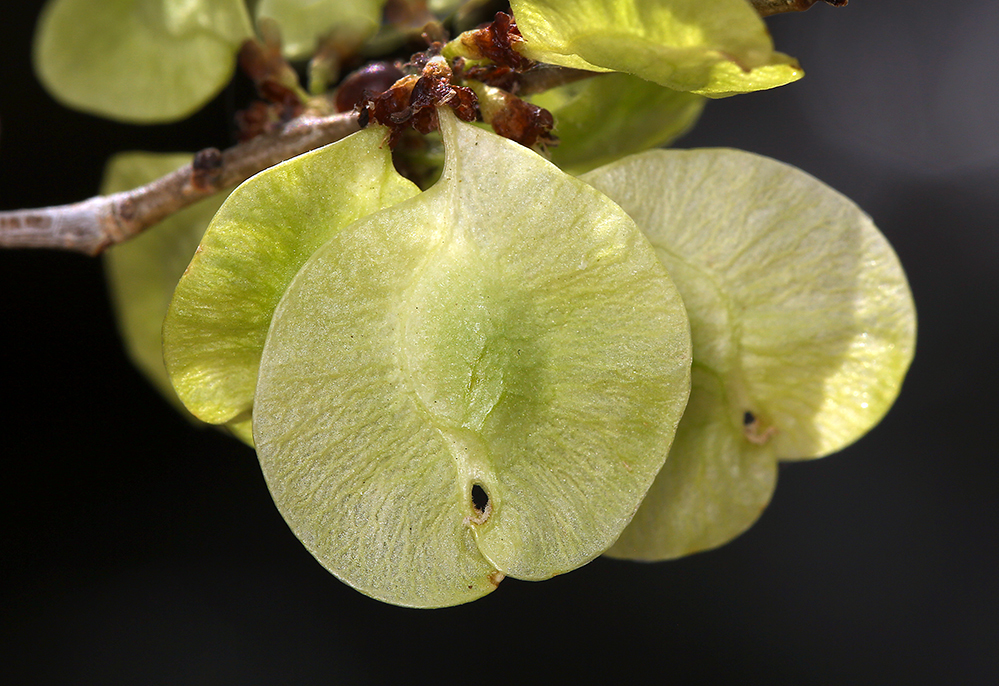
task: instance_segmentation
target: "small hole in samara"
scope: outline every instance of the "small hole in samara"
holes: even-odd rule
[[[488,495],[482,486],[478,484],[473,484],[471,491],[472,504],[476,511],[481,514],[484,513],[489,502],[489,498]]]

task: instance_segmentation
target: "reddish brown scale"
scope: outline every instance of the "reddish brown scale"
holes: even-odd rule
[[[492,22],[473,31],[465,32],[462,36],[462,44],[473,54],[476,59],[486,59],[498,65],[508,67],[516,71],[525,71],[536,63],[521,55],[512,47],[516,44],[523,42],[523,38],[512,17],[502,12],[498,12]]]
[[[408,112],[411,93],[418,79],[416,76],[407,76],[399,80],[388,89],[381,93],[367,98],[360,105],[362,112],[359,117],[359,123],[364,127],[370,122],[386,125],[390,130],[389,146],[395,147],[405,127],[395,120],[406,117],[402,113]]]
[[[423,73],[414,86],[411,96],[410,107],[412,111],[416,111],[448,103],[455,96],[455,92],[450,83],[451,71],[441,60],[428,62],[423,69]]]
[[[441,44],[431,44],[427,50],[412,55],[409,62],[402,66],[408,73],[415,74],[422,74],[425,69],[432,58],[440,54]]]
[[[457,96],[448,103],[460,120],[468,122],[473,122],[479,119],[478,99],[474,92],[469,88],[461,86],[452,86]]]
[[[390,130],[389,144],[392,148],[398,143],[405,129],[411,127],[424,134],[438,129],[436,107],[446,104],[454,109],[458,117],[468,122],[478,118],[477,98],[469,88],[451,85],[450,80],[452,75],[450,69],[442,59],[425,60],[421,76],[410,75],[402,78],[381,94],[370,96],[361,104],[362,111],[358,120],[363,126],[372,121],[387,126]]]
[[[302,105],[298,95],[291,86],[297,85],[298,80],[294,71],[281,55],[279,43],[262,43],[254,39],[249,39],[242,44],[238,56],[239,64],[244,73],[252,79],[261,97],[270,102],[288,107]]]
[[[555,124],[551,112],[511,95],[506,98],[505,107],[494,114],[490,123],[496,133],[519,143],[527,147],[531,147],[538,143],[546,145],[554,145],[558,140],[550,133]]]
[[[247,141],[272,129],[275,121],[271,114],[271,108],[269,104],[262,101],[255,101],[246,109],[237,111],[235,118],[238,131],[237,138],[240,142]]]
[[[261,96],[267,101],[279,107],[287,118],[290,119],[301,114],[304,108],[297,94],[291,89],[281,84],[274,81],[263,81],[258,88]]]
[[[263,102],[254,102],[247,109],[237,113],[238,137],[240,141],[248,140],[258,135],[272,131],[275,127],[300,115],[304,110],[304,104],[292,86],[297,86],[297,76],[281,55],[279,41],[261,42],[255,39],[249,39],[242,44],[238,57],[240,68],[252,79]]]
[[[383,93],[404,76],[403,72],[391,62],[374,62],[350,74],[342,81],[337,90],[335,98],[335,107],[338,112],[344,112],[352,110],[372,96]]]
[[[272,70],[272,65],[274,58],[273,51],[256,39],[248,39],[241,46],[237,58],[240,68],[254,83],[258,83],[268,77]]]
[[[439,129],[439,123],[436,108],[429,108],[416,111],[408,123],[418,132],[425,135]]]

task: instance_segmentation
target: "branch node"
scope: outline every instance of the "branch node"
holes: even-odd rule
[[[0,248],[49,248],[70,250],[93,256],[110,246],[128,239],[208,195],[233,187],[260,171],[292,157],[343,138],[359,128],[356,113],[349,112],[326,116],[303,115],[270,133],[239,144],[222,152],[215,148],[206,149],[196,154],[193,162],[142,187],[107,196],[99,196],[67,205],[0,212]]]
[[[223,163],[223,157],[221,152],[218,148],[210,147],[196,153],[192,162],[191,184],[197,191],[208,191],[217,188],[222,175]]]

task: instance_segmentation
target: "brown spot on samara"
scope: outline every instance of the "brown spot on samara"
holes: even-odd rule
[[[776,427],[772,425],[765,425],[761,421],[759,417],[752,412],[747,410],[743,414],[743,432],[746,439],[752,443],[759,445],[766,444],[778,431]]]

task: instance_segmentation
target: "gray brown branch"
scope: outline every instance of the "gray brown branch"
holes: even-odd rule
[[[750,0],[760,15],[765,17],[776,14],[788,12],[797,12],[804,11],[820,0]],[[828,4],[839,7],[847,5],[848,0],[823,0]]]
[[[359,129],[355,112],[325,116],[302,115],[273,133],[262,135],[221,152],[213,148],[199,152],[191,163],[151,183],[136,189],[107,196],[98,196],[70,205],[0,212],[0,248],[40,248],[63,249],[95,256],[111,245],[122,242],[203,198],[234,186],[256,173],[287,159],[343,138]]]

